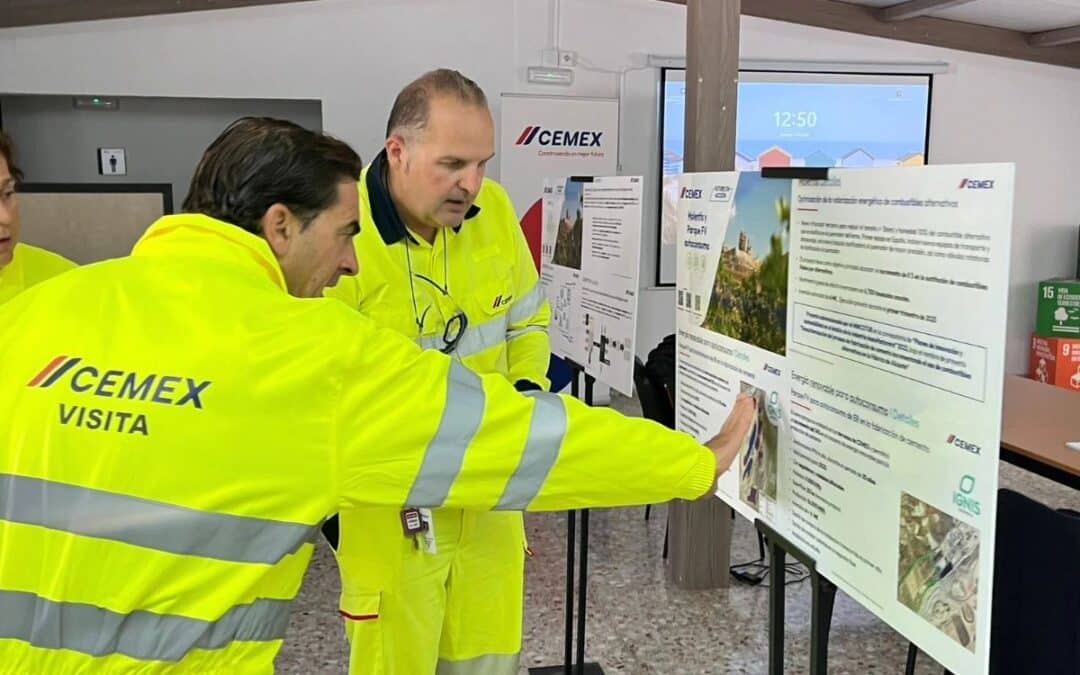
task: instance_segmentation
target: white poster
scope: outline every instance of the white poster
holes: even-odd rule
[[[763,513],[782,534],[814,558],[823,574],[953,672],[986,673],[989,665],[990,608],[1013,184],[1011,164],[831,170],[827,181],[764,179],[758,173],[686,175],[680,192],[679,323],[679,423],[702,437],[713,431],[738,390],[753,391],[759,402],[759,419],[740,457],[738,475],[726,475],[717,492],[745,514]],[[697,208],[713,185],[732,194],[729,206]]]
[[[788,375],[782,304],[775,304],[777,294],[786,293],[788,232],[778,205],[790,200],[791,180],[761,178],[758,173],[721,173],[683,174],[678,188],[679,250],[676,297],[678,338],[677,427],[705,441],[717,433],[738,393],[752,393],[758,404],[758,417],[742,449],[734,471],[727,472],[719,479],[717,494],[748,519],[760,517],[777,529],[779,485],[783,447],[789,446]],[[744,287],[754,287],[754,294],[742,293]],[[769,255],[780,246],[782,255]]]
[[[550,334],[553,353],[575,362],[596,380],[632,396],[638,289],[640,240],[642,224],[642,177],[629,177],[568,178],[547,181],[543,189],[543,237],[541,278],[552,308]]]
[[[554,176],[608,176],[617,174],[618,123],[619,119],[618,101],[614,99],[503,94],[501,98],[499,159],[500,165],[500,183],[507,189],[522,222],[530,212],[538,234],[541,215],[541,197],[545,179]]]

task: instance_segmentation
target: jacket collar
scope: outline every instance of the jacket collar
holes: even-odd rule
[[[238,227],[205,215],[187,213],[164,216],[151,225],[134,246],[132,257],[170,256],[186,256],[208,258],[239,263],[259,272],[286,293],[287,286],[280,266],[268,243],[262,238]]]
[[[371,216],[385,244],[389,245],[397,243],[407,237],[415,243],[415,239],[407,229],[391,197],[387,176],[388,166],[385,148],[375,158],[369,166],[365,178],[365,186],[367,190]],[[471,219],[480,213],[480,208],[474,203],[466,213],[465,220]],[[454,228],[455,232],[460,231],[460,225]]]

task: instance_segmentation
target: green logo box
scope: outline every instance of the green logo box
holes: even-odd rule
[[[1080,280],[1072,279],[1053,279],[1040,282],[1039,287],[1036,332],[1041,337],[1063,337],[1080,338]]]

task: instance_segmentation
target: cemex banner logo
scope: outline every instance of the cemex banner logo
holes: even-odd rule
[[[770,366],[767,362],[764,365],[764,371],[771,375],[779,377],[781,373],[780,369]]]
[[[965,475],[960,479],[957,491],[954,492],[953,499],[954,503],[965,513],[971,516],[979,516],[981,512],[980,502],[971,496],[975,487],[975,478],[970,475]]]
[[[981,455],[981,447],[977,445],[959,438],[955,434],[950,434],[946,441],[947,443],[976,455]]]
[[[685,199],[698,200],[702,198],[703,190],[699,188],[682,187],[680,194],[680,199]]]
[[[187,407],[203,410],[202,397],[213,382],[178,376],[130,372],[117,369],[100,368],[84,363],[82,357],[56,356],[26,385],[30,388],[49,389],[61,384],[72,393],[119,401],[144,401],[164,406]],[[145,413],[60,402],[59,407],[60,424],[87,429],[149,436],[149,421]]]
[[[579,130],[558,130],[546,129],[538,125],[528,125],[523,131],[515,143],[518,147],[531,145],[535,141],[538,145],[554,147],[600,147],[603,132],[599,131]]]
[[[984,189],[988,190],[994,188],[995,180],[983,180],[964,178],[958,187],[958,189],[967,189],[971,190]]]

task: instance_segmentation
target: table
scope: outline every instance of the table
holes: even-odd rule
[[[1001,459],[1015,465],[1075,489],[1080,489],[1080,452],[1066,447],[1065,442],[1080,441],[1080,392],[1071,391],[1019,376],[1011,375],[1005,378],[1003,397],[1001,443]]]

